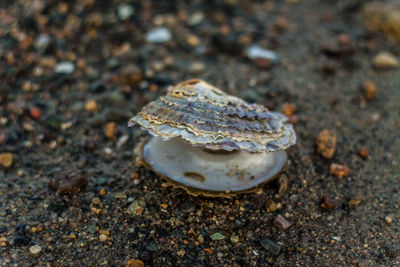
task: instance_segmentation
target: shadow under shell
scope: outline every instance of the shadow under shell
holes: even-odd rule
[[[244,191],[260,185],[275,177],[285,164],[287,157],[285,151],[281,151],[269,153],[252,153],[242,152],[216,153],[212,151],[205,151],[199,147],[194,147],[185,143],[181,140],[177,138],[165,141],[158,137],[153,137],[144,145],[143,152],[143,159],[154,171],[188,187],[206,191],[219,192],[235,192]]]

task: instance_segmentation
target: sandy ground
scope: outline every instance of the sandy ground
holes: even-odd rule
[[[122,6],[119,1],[17,1],[11,4],[0,4],[0,41],[1,105],[0,151],[4,166],[0,166],[0,266],[127,266],[129,259],[132,266],[220,266],[400,266],[400,184],[399,180],[400,126],[400,68],[381,70],[371,66],[375,55],[383,51],[400,56],[400,46],[382,34],[367,32],[361,18],[362,0],[355,6],[339,1],[216,1],[213,5],[208,1],[125,1],[130,7]],[[289,150],[288,189],[279,194],[279,183],[273,182],[263,186],[260,194],[246,194],[228,199],[193,197],[182,190],[169,187],[153,173],[143,168],[136,169],[133,148],[146,133],[127,127],[127,120],[147,103],[165,92],[167,86],[194,77],[201,78],[232,94],[279,111],[289,102],[297,107],[292,117],[298,138],[297,144]],[[338,141],[333,159],[326,159],[316,153],[314,139],[324,129],[335,131]],[[280,57],[279,62],[254,61],[246,58],[246,50],[252,43],[275,51]],[[171,40],[157,44],[146,42],[146,33],[159,26],[166,26],[172,35]],[[377,97],[367,101],[360,91],[360,84],[371,80],[377,87]],[[331,163],[348,164],[350,174],[340,178],[330,173]],[[273,220],[281,214],[292,226],[285,230],[273,225]],[[47,183],[57,178],[64,186],[52,186],[68,193],[55,192]],[[361,157],[358,152],[363,146],[369,151],[368,159]],[[331,208],[320,207],[322,199],[330,199]],[[4,161],[5,153],[12,153],[11,166]],[[266,238],[271,241],[275,249],[265,247]]]

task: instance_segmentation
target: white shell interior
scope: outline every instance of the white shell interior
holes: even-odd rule
[[[261,153],[233,152],[222,154],[209,153],[198,147],[194,147],[185,143],[181,140],[177,138],[165,141],[158,137],[152,137],[144,146],[143,156],[145,161],[151,166],[153,170],[175,181],[190,187],[208,191],[219,191],[223,192],[230,191],[241,191],[249,189],[259,185],[263,183],[277,174],[285,164],[287,157],[285,151],[280,151],[268,153]]]

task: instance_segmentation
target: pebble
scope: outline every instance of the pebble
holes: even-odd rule
[[[171,38],[172,37],[171,33],[169,29],[165,27],[160,27],[153,29],[146,33],[146,34],[145,38],[147,42],[154,43],[161,43],[168,42]]]
[[[180,238],[183,238],[184,236],[183,232],[177,229],[174,229],[171,234],[172,236]]]
[[[284,230],[288,229],[291,225],[291,223],[285,219],[282,215],[280,215],[280,214],[276,216],[273,222],[273,225],[278,228],[282,230]]]
[[[200,39],[196,36],[191,34],[186,37],[186,41],[190,46],[195,47],[199,45],[200,43]]]
[[[201,62],[192,62],[194,63],[190,64],[189,68],[189,72],[193,74],[198,74],[204,71],[205,69],[205,64]]]
[[[103,242],[107,240],[108,238],[108,236],[104,234],[100,234],[99,236],[99,240]]]
[[[42,116],[42,112],[40,108],[36,107],[33,107],[29,109],[30,116],[34,119],[38,119]]]
[[[93,225],[90,225],[87,227],[87,231],[92,234],[94,234],[95,233],[97,229],[96,230],[96,225],[92,224]]]
[[[24,245],[28,245],[30,241],[30,239],[28,237],[24,236],[17,236],[13,239],[15,240],[12,240],[13,244],[11,245],[19,246]]]
[[[261,246],[267,250],[271,253],[276,256],[279,255],[283,247],[277,244],[271,240],[267,238],[265,238],[260,241]]]
[[[6,153],[0,153],[0,165],[6,168],[10,167],[12,164],[14,159],[14,155],[13,154],[9,152],[4,152]]]
[[[199,11],[197,11],[188,17],[187,22],[189,26],[194,26],[199,24],[203,21],[205,16],[203,12]]]
[[[364,23],[367,28],[371,31],[377,32],[381,32],[385,33],[388,37],[396,40],[400,43],[400,5],[394,5],[395,0],[394,1],[386,3],[383,1],[374,1],[365,5],[362,12]]]
[[[348,201],[349,206],[350,205],[357,206],[360,204],[361,204],[361,203],[363,199],[363,198],[359,196],[357,197],[356,197]]]
[[[389,69],[396,68],[399,66],[399,62],[397,58],[393,55],[387,52],[380,52],[373,58],[372,62],[373,66],[379,69]]]
[[[125,134],[118,138],[116,145],[117,148],[119,148],[123,146],[129,139],[129,135]]]
[[[126,199],[127,197],[128,196],[124,193],[122,192],[118,192],[116,193],[115,194],[115,198],[120,199]]]
[[[366,100],[371,100],[376,98],[377,96],[377,89],[375,83],[374,83],[371,81],[364,81],[361,85],[361,91],[363,95]]]
[[[342,165],[334,163],[333,162],[330,166],[330,173],[335,176],[341,178],[349,175],[350,170],[347,164]]]
[[[282,194],[286,192],[288,187],[289,181],[289,179],[287,175],[283,173],[283,174],[280,175],[278,181],[279,185],[278,194],[282,195]]]
[[[265,49],[260,46],[256,44],[252,44],[247,50],[247,54],[248,58],[252,60],[257,59],[264,59],[269,60],[275,63],[279,61],[279,55],[275,52],[271,50]]]
[[[100,186],[106,185],[108,182],[108,178],[104,177],[100,177],[96,180],[96,184]]]
[[[276,203],[272,200],[267,200],[265,206],[267,212],[270,213],[280,208],[281,207],[281,203]]]
[[[334,204],[328,196],[323,196],[320,201],[320,207],[324,209],[325,210],[331,210],[335,208],[335,205]]]
[[[61,74],[70,74],[74,72],[75,70],[75,66],[72,62],[66,61],[58,63],[55,67],[55,72]]]
[[[75,194],[82,190],[87,184],[87,178],[81,173],[75,170],[65,170],[67,171],[62,171],[54,175],[54,177],[49,181],[48,186],[55,191],[68,194]]]
[[[4,237],[0,237],[0,247],[4,247],[7,246],[8,240]]]
[[[106,115],[109,120],[117,122],[124,122],[124,124],[126,120],[133,116],[133,113],[129,111],[123,109],[121,108],[114,107],[110,108],[107,108],[106,111]]]
[[[98,111],[98,107],[96,101],[94,100],[88,100],[85,105],[85,108],[87,111],[96,112]]]
[[[112,91],[104,97],[104,102],[111,105],[119,106],[123,106],[125,103],[125,98],[118,90],[114,90]]]
[[[215,233],[211,235],[210,236],[211,239],[214,240],[221,240],[225,239],[225,236],[220,233],[216,232],[218,233]]]
[[[31,254],[36,255],[40,253],[42,249],[39,245],[34,245],[30,247],[29,250]]]
[[[49,45],[51,40],[49,35],[47,34],[40,34],[35,40],[34,45],[35,49],[42,51],[46,50],[46,49]]]
[[[282,106],[282,113],[289,117],[293,115],[296,109],[297,108],[295,104],[291,103],[284,103]]]
[[[180,206],[180,210],[183,212],[192,212],[194,211],[196,207],[194,203],[187,201],[183,202]]]
[[[185,254],[185,250],[179,250],[177,253],[178,256],[183,257]]]
[[[144,200],[135,200],[129,205],[127,209],[127,213],[133,216],[139,215],[142,214],[146,206],[146,204]]]
[[[369,155],[369,152],[367,148],[366,147],[362,147],[357,151],[359,152],[357,152],[359,156],[365,159],[367,159]]]
[[[146,250],[153,252],[157,252],[158,250],[157,245],[154,243],[150,243],[150,244],[146,246]]]
[[[120,20],[125,20],[129,18],[133,15],[134,11],[134,9],[131,5],[124,3],[120,3],[117,7],[117,14]]]
[[[318,135],[315,140],[316,148],[317,146],[317,152],[325,158],[329,159],[333,157],[336,147],[337,138],[335,133],[333,131],[327,130],[322,130]]]
[[[121,83],[124,84],[132,86],[138,85],[143,79],[143,74],[141,69],[137,66],[133,64],[128,64],[121,69],[119,73],[119,78]]]
[[[143,267],[145,266],[143,261],[136,259],[129,259],[127,264],[126,267]]]
[[[234,243],[238,243],[239,242],[239,238],[236,234],[232,234],[230,237],[231,242]]]
[[[393,219],[389,216],[385,216],[385,219],[386,223],[391,224],[393,221]]]
[[[105,134],[107,138],[111,139],[115,139],[116,135],[117,125],[115,122],[111,122],[107,123],[104,127],[104,134]]]

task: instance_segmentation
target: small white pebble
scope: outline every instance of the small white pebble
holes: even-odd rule
[[[58,63],[55,67],[55,71],[56,73],[65,74],[69,74],[73,73],[75,69],[75,65],[71,62],[66,61]]]
[[[29,250],[31,254],[36,255],[40,253],[42,249],[39,245],[34,245],[30,247]]]
[[[107,240],[108,239],[107,235],[103,234],[100,234],[99,237],[100,241],[104,241],[103,242]]]
[[[271,50],[268,50],[263,48],[258,45],[254,44],[255,45],[251,45],[247,50],[247,55],[249,59],[267,59],[272,61],[275,62],[279,61],[279,57],[277,53]]]
[[[146,41],[152,43],[162,43],[166,42],[170,40],[172,36],[171,33],[168,28],[162,27],[157,28],[153,29],[147,33],[146,34]]]
[[[104,149],[104,153],[108,155],[112,154],[112,152],[113,152],[111,148],[107,147],[105,148]]]
[[[128,140],[129,139],[129,135],[122,135],[118,140],[116,146],[118,148],[122,147]]]
[[[122,3],[118,5],[117,10],[118,17],[122,20],[128,19],[134,12],[134,8],[131,6],[125,3]]]
[[[386,223],[391,224],[393,220],[392,219],[390,216],[385,216],[385,219]]]

